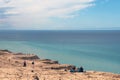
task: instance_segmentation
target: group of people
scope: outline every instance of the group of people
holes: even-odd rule
[[[26,67],[27,65],[26,61],[23,62],[23,67]],[[32,65],[34,69],[34,61],[32,61]]]
[[[33,80],[39,80],[39,78],[36,74],[34,77],[33,75]],[[23,67],[26,67],[27,65],[26,61],[23,62]],[[34,68],[34,64],[35,64],[33,60],[32,63],[31,63],[33,68]],[[33,69],[32,72],[34,72]]]
[[[84,72],[84,68],[82,66],[78,68],[74,67],[73,66],[70,70],[70,72]]]
[[[70,72],[84,72],[84,68],[82,66],[78,68],[74,67],[73,66],[70,70]],[[39,80],[38,76],[33,76],[34,80]],[[23,62],[23,67],[26,67],[27,65],[26,61]],[[31,63],[34,69],[34,64],[35,64],[33,60],[32,63]],[[65,69],[65,71],[66,71],[66,70]]]
[[[23,67],[26,67],[27,65],[26,61],[23,62]],[[32,68],[34,69],[34,61],[32,61]],[[30,70],[32,71],[30,72],[34,72],[34,70]]]

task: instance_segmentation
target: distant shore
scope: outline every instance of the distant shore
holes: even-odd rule
[[[3,80],[10,80],[10,79],[14,80],[18,79],[16,80],[32,80],[36,78],[36,79],[39,78],[39,80],[81,80],[79,79],[86,80],[120,80],[120,74],[117,74],[105,72],[92,71],[78,72],[70,72],[70,70],[72,67],[76,67],[74,65],[64,64],[60,64],[59,61],[56,61],[48,59],[40,59],[37,55],[33,54],[16,53],[12,52],[8,50],[0,50],[0,63],[1,61],[0,69],[1,73],[0,74],[0,79]],[[24,63],[25,61],[25,65],[24,67]]]

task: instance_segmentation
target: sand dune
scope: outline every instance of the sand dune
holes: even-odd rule
[[[37,76],[39,79],[40,80],[120,80],[120,74],[115,74],[106,72],[90,71],[83,72],[81,73],[78,72],[72,73],[68,71],[70,70],[64,71],[66,69],[71,69],[69,68],[74,66],[73,65],[63,64],[59,64],[58,61],[55,61],[47,59],[42,59],[41,61],[37,55],[31,54],[14,53],[7,50],[0,50],[0,80],[35,80],[33,79]],[[26,61],[26,67],[23,67],[23,62]],[[32,63],[33,62],[34,59],[34,67]]]

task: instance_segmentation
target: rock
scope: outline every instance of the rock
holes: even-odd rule
[[[36,55],[29,55],[31,56],[22,55],[18,56],[20,55],[16,56],[15,58],[17,58],[25,60],[30,60],[41,59]]]
[[[22,53],[15,53],[17,54],[13,54],[16,55],[25,55]]]
[[[44,60],[43,63],[48,64],[59,64],[59,62],[57,61],[48,60]]]
[[[2,55],[11,54],[12,52],[8,50],[0,50],[0,55]]]
[[[40,61],[51,61],[51,59],[43,59]]]
[[[5,52],[12,53],[12,52],[6,49],[4,50],[0,50],[1,52]]]
[[[76,66],[72,65],[68,65],[66,64],[64,65],[60,64],[62,65],[51,67],[51,69],[59,70],[62,69],[67,69],[68,70]]]

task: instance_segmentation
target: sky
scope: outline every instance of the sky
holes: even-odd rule
[[[120,0],[0,0],[0,30],[120,30]]]

